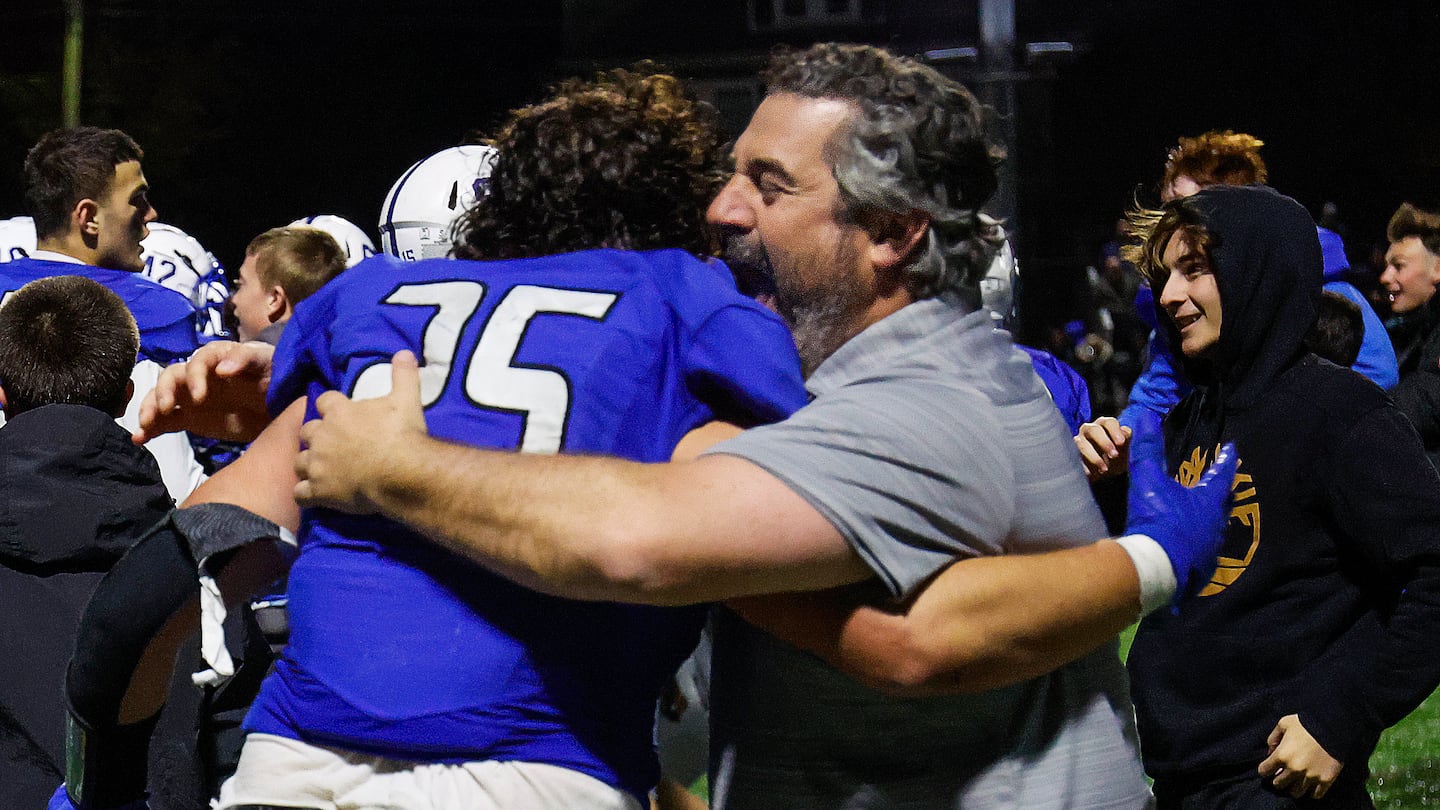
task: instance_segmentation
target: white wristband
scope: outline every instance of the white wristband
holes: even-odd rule
[[[1173,568],[1168,555],[1160,544],[1148,536],[1141,534],[1131,534],[1115,540],[1129,555],[1138,575],[1140,586],[1141,614],[1143,616],[1170,602],[1176,590],[1177,584]]]

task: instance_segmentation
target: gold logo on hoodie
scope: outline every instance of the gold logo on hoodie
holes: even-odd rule
[[[1232,550],[1236,544],[1232,539],[1233,525],[1236,521],[1247,530],[1248,546],[1242,556],[1228,556],[1222,552],[1218,559],[1218,566],[1211,580],[1197,595],[1203,597],[1218,594],[1236,581],[1248,568],[1260,544],[1260,509],[1252,476],[1242,472],[1244,462],[1242,457],[1239,463],[1232,490],[1233,502],[1224,550]],[[1186,486],[1194,486],[1208,466],[1212,455],[1197,447],[1192,452],[1189,459],[1181,462],[1175,479]]]

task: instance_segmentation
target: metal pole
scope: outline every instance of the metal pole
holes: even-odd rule
[[[66,25],[62,88],[62,115],[64,126],[70,127],[77,126],[80,122],[81,81],[82,71],[83,29],[83,0],[65,0]]]
[[[1019,229],[1015,220],[1017,205],[1016,180],[1018,175],[1017,133],[1016,72],[1015,64],[1016,36],[1014,0],[980,0],[978,8],[981,65],[980,88],[982,100],[996,110],[998,131],[1007,155],[1000,172],[999,187],[988,208],[992,214],[1009,222],[1007,228],[1012,234]]]

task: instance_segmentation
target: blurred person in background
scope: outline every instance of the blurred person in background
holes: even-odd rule
[[[1440,327],[1440,296],[1434,295],[1440,280],[1440,215],[1405,203],[1393,215],[1387,226],[1388,248],[1380,281],[1392,310],[1401,318],[1392,331],[1402,380],[1392,393],[1396,403],[1415,425],[1433,462],[1440,464]]]

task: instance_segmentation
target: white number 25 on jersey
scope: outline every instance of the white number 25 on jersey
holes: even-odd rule
[[[548,369],[512,366],[529,321],[541,314],[552,313],[603,319],[619,296],[615,293],[572,290],[521,284],[510,289],[492,313],[470,356],[464,380],[465,395],[479,406],[526,414],[520,448],[522,452],[551,453],[559,452],[570,405],[570,385],[561,373]],[[382,301],[386,304],[435,308],[422,333],[423,358],[420,373],[422,404],[427,407],[438,400],[451,376],[461,335],[488,292],[484,284],[477,281],[446,281],[400,286]],[[386,395],[391,387],[390,363],[381,363],[366,368],[355,381],[350,396],[358,400]]]

